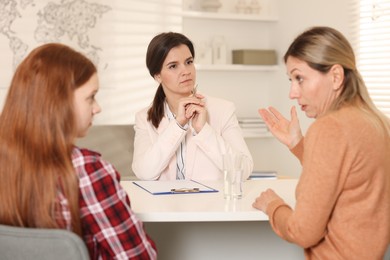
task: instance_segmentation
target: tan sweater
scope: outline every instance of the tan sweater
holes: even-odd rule
[[[390,242],[390,136],[383,137],[364,114],[355,108],[349,107],[317,119],[310,127],[306,136],[292,151],[300,160],[303,168],[299,182],[296,189],[296,203],[294,211],[281,200],[271,202],[266,212],[270,217],[270,222],[275,232],[284,239],[305,248],[306,259],[344,259],[363,260],[382,259]]]

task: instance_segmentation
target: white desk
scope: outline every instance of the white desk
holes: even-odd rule
[[[204,260],[235,259],[243,260],[256,259],[303,259],[303,250],[295,245],[286,242],[275,235],[268,222],[268,217],[263,213],[253,208],[252,204],[255,198],[265,189],[272,188],[287,202],[293,206],[295,202],[295,187],[298,180],[292,179],[284,179],[280,180],[253,180],[245,182],[243,188],[243,196],[241,200],[230,201],[223,199],[222,182],[205,182],[203,183],[220,191],[216,193],[182,194],[168,195],[153,195],[135,185],[130,181],[121,181],[122,185],[129,195],[133,211],[145,224],[145,229],[156,243],[158,248],[159,260],[185,260],[200,259]]]
[[[222,182],[203,182],[221,192],[215,193],[161,195],[153,195],[135,185],[130,181],[121,181],[122,185],[130,197],[132,208],[136,214],[145,224],[146,231],[157,244],[159,260],[229,260],[256,260],[267,259],[277,260],[281,259],[298,260],[304,259],[303,250],[295,245],[286,242],[275,235],[268,222],[268,216],[252,207],[252,202],[265,189],[272,188],[288,203],[293,207],[295,203],[295,190],[297,179],[282,179],[280,180],[252,180],[244,183],[242,200],[231,201],[223,199]],[[390,246],[388,251],[384,259],[390,259]]]
[[[123,181],[121,184],[130,196],[132,208],[138,217],[145,222],[183,222],[238,221],[268,221],[268,217],[262,212],[253,208],[252,204],[260,192],[268,188],[272,188],[288,203],[293,206],[295,202],[294,196],[297,179],[283,179],[279,180],[252,180],[244,182],[243,191],[243,198],[239,200],[225,200],[223,197],[222,182],[201,182],[204,184],[220,191],[213,193],[180,194],[164,195],[152,195],[146,191],[139,188],[130,181]]]

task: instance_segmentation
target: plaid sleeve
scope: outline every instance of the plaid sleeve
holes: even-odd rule
[[[101,159],[100,154],[84,149],[76,149],[73,153],[73,162],[80,180],[80,213],[83,230],[83,236],[89,250],[91,259],[157,259],[156,245],[144,231],[143,224],[135,215],[130,207],[130,201],[128,196],[119,183],[119,174],[111,164]]]

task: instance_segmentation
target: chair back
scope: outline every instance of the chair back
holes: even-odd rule
[[[5,260],[22,260],[26,259],[55,260],[88,260],[89,258],[88,252],[85,244],[81,238],[75,234],[69,231],[60,229],[48,229],[28,228],[0,225],[0,259]]]

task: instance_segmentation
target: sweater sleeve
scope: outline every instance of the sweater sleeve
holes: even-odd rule
[[[304,142],[304,154],[302,150],[302,174],[296,189],[296,203],[294,211],[288,208],[283,202],[279,201],[273,202],[267,210],[273,228],[277,234],[286,240],[297,244],[305,248],[315,245],[323,238],[327,231],[327,224],[337,199],[341,191],[345,170],[344,159],[348,144],[347,138],[343,138],[343,132],[335,121],[329,123],[330,118],[325,120],[317,120],[309,129]],[[299,146],[303,144],[302,141],[295,149],[296,154],[300,157]]]
[[[300,160],[301,165],[303,164],[303,160],[304,146],[304,137],[303,137],[296,146],[289,150],[298,158],[299,162]]]

